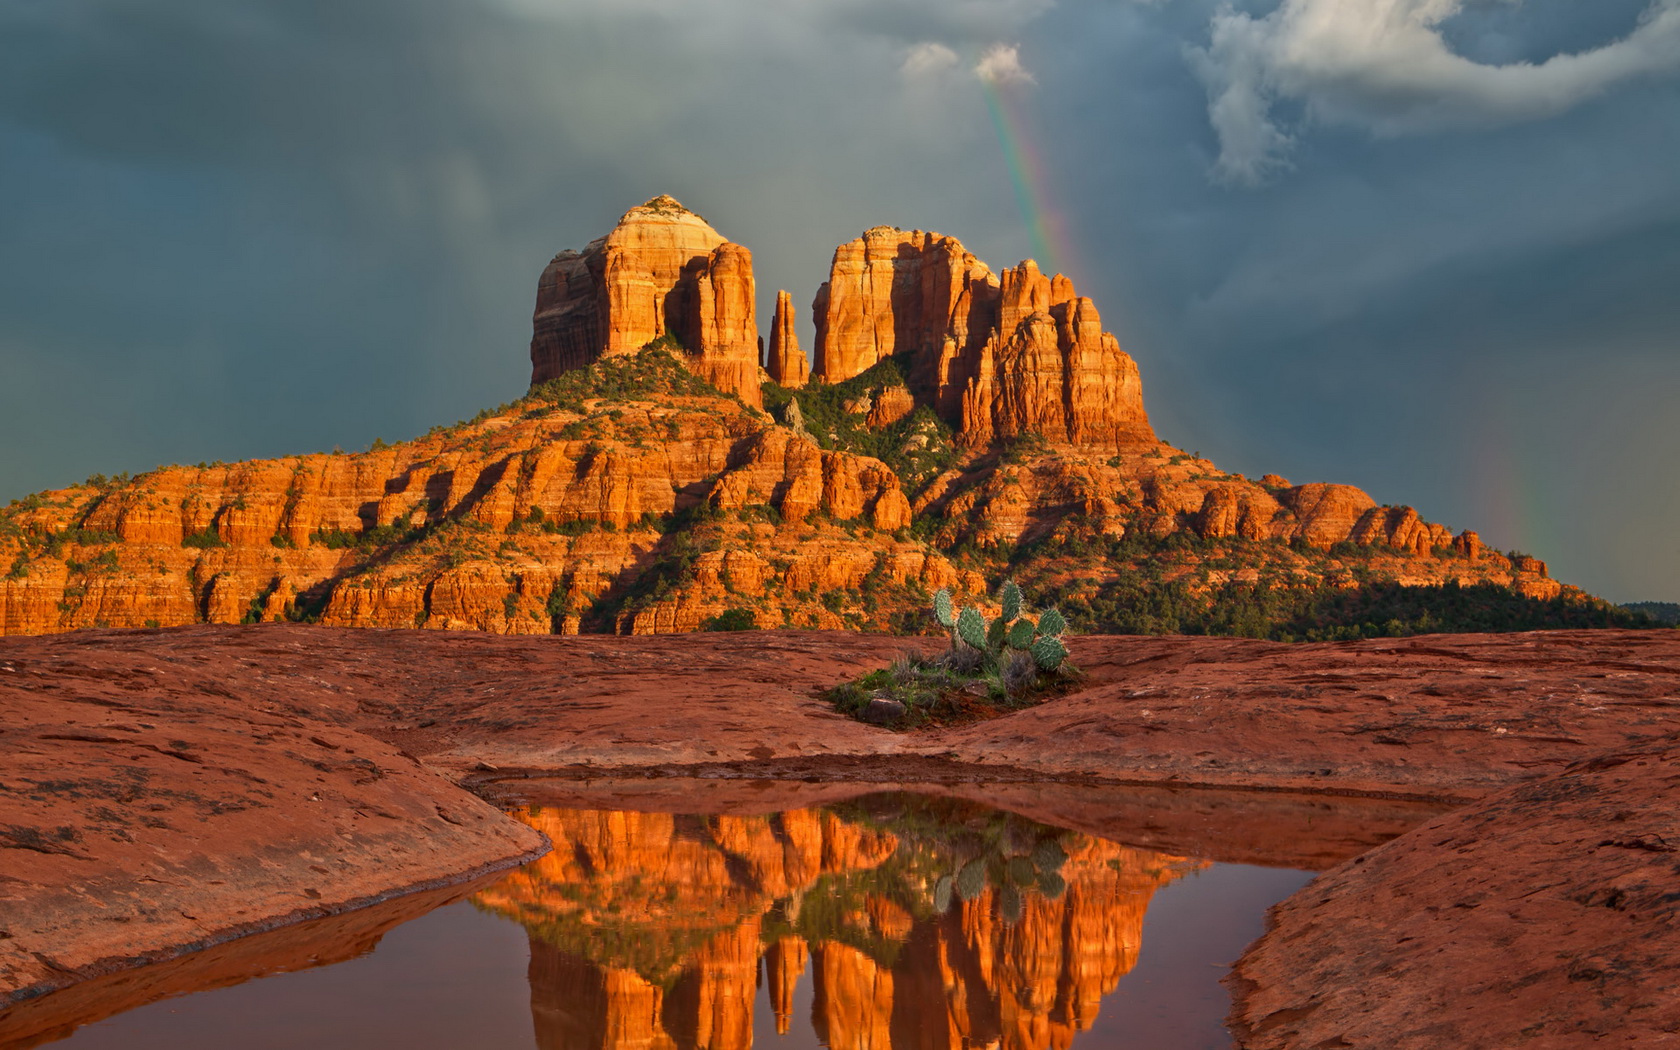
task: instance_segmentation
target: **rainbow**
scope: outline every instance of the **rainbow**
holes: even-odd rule
[[[1046,173],[1045,155],[1034,135],[1032,122],[1023,111],[1021,85],[982,76],[982,90],[1029,240],[1032,256],[1045,273],[1064,273],[1076,279],[1077,253],[1061,213],[1049,204],[1050,181]]]

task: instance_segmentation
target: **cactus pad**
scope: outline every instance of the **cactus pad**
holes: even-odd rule
[[[1000,654],[1007,639],[1008,627],[1007,621],[1000,617],[990,622],[986,637],[987,649],[994,655]]]
[[[1002,618],[1007,622],[1016,620],[1021,614],[1022,592],[1013,579],[1004,581],[1000,591],[1000,599],[1002,607]]]
[[[1010,626],[1007,640],[1010,647],[1020,650],[1029,650],[1033,644],[1035,637],[1034,627],[1028,620],[1018,619]]]
[[[1067,626],[1065,619],[1057,609],[1053,608],[1047,610],[1040,616],[1038,624],[1038,632],[1041,636],[1058,637],[1064,632]]]
[[[987,621],[974,607],[970,606],[962,609],[957,619],[957,631],[961,640],[973,648],[981,650],[986,649]]]
[[[1040,669],[1047,671],[1053,671],[1059,668],[1068,655],[1067,649],[1058,637],[1048,636],[1039,639],[1033,644],[1031,652]]]
[[[948,589],[940,588],[933,597],[935,615],[941,626],[950,629],[956,625],[956,616],[953,608],[951,595]]]

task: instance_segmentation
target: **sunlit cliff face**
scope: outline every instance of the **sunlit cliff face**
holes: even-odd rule
[[[814,1034],[833,1050],[942,1050],[995,1045],[1010,1050],[1064,1048],[1095,1020],[1100,1001],[1136,963],[1145,911],[1153,891],[1198,866],[1198,862],[1137,850],[970,805],[908,796],[878,796],[841,806],[744,817],[535,808],[520,816],[554,841],[552,853],[476,896],[478,906],[521,922],[530,932],[532,1005],[539,1046],[572,1050],[747,1050],[753,1042],[753,1006],[763,980],[779,1032],[789,1032],[797,984],[810,973]]]

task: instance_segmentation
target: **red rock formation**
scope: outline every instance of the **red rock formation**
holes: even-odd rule
[[[817,375],[828,383],[855,376],[892,354],[910,354],[912,387],[922,391],[936,411],[958,428],[959,441],[972,447],[1023,434],[1037,434],[1052,441],[1106,448],[1155,441],[1142,402],[1140,379],[1135,363],[1101,327],[1101,320],[1091,300],[1078,297],[1066,277],[1042,275],[1031,260],[997,278],[955,239],[937,234],[878,227],[836,250],[829,278],[812,306],[818,318]]]
[[[133,627],[280,618],[313,601],[323,622],[347,626],[470,629],[506,633],[575,632],[592,601],[649,567],[662,517],[705,501],[720,510],[715,548],[701,554],[681,590],[656,607],[626,609],[617,627],[628,632],[690,630],[748,594],[768,603],[767,627],[787,621],[838,628],[843,620],[820,602],[826,590],[855,588],[879,566],[891,580],[935,589],[960,582],[950,563],[917,540],[883,536],[908,524],[911,510],[894,474],[878,461],[820,448],[734,403],[713,398],[650,400],[547,414],[518,406],[473,425],[360,454],[312,456],[195,468],[165,467],[105,491],[73,488],[0,518],[0,634],[37,633],[100,625]],[[751,519],[774,515],[780,527]]]
[[[874,393],[867,416],[868,425],[874,428],[882,428],[898,421],[909,415],[916,407],[913,397],[905,387],[896,385],[887,385]]]
[[[803,387],[808,380],[810,372],[809,363],[799,346],[795,326],[794,308],[788,291],[778,291],[766,366],[771,380],[785,387],[794,388]]]
[[[754,405],[761,405],[751,252],[728,242],[700,217],[666,195],[626,212],[612,232],[580,251],[563,251],[552,260],[539,281],[531,348],[533,386],[606,356],[632,353],[667,335],[685,347],[684,362],[708,381]]]
[[[996,281],[989,269],[954,238],[921,231],[908,232],[885,226],[872,229],[834,251],[829,280],[820,288],[812,307],[817,329],[816,376],[825,382],[840,382],[897,353],[937,354],[947,336],[956,337],[958,347],[970,342],[967,321],[978,305],[981,319],[997,299]],[[960,378],[928,374],[943,386],[960,382]]]
[[[922,605],[915,588],[985,590],[980,570],[958,572],[942,552],[969,541],[983,547],[1040,539],[1173,535],[1274,542],[1244,548],[1245,566],[1207,571],[1193,552],[1167,555],[1166,578],[1212,588],[1227,582],[1356,586],[1355,574],[1323,553],[1353,542],[1365,569],[1405,584],[1493,582],[1536,598],[1583,594],[1548,578],[1543,561],[1508,558],[1346,485],[1293,485],[1273,474],[1256,484],[1152,439],[1135,366],[1065,276],[1044,276],[1030,260],[997,276],[951,237],[879,227],[839,249],[816,304],[818,378],[834,383],[896,354],[908,375],[885,375],[845,399],[852,420],[813,436],[791,402],[780,427],[735,401],[700,395],[684,373],[626,397],[625,376],[661,366],[631,354],[664,335],[682,342],[681,364],[755,406],[761,402],[750,254],[667,197],[629,211],[609,236],[553,260],[540,283],[531,350],[535,382],[599,361],[603,398],[551,391],[466,424],[367,452],[159,469],[128,482],[45,493],[0,512],[0,635],[92,627],[231,623],[306,615],[330,624],[526,633],[686,631],[747,602],[760,626],[889,627]],[[883,429],[906,419],[922,403],[957,427],[957,463],[931,419],[906,427],[881,454],[908,469],[915,505],[886,461],[841,451],[853,423]],[[788,295],[780,294],[771,339],[771,372],[790,385],[805,378]],[[1027,435],[1048,438],[1048,448],[1025,443],[987,454],[991,441]],[[1089,561],[1074,574],[1094,588],[1113,567]],[[936,520],[932,544],[907,530],[915,518]],[[905,586],[862,595],[867,580]]]

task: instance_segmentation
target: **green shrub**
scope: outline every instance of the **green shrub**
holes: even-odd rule
[[[700,624],[700,630],[710,632],[758,630],[756,616],[751,610],[735,607],[707,619]]]
[[[220,537],[214,526],[210,526],[198,532],[184,536],[182,543],[183,547],[206,549],[225,547],[229,545]]]

